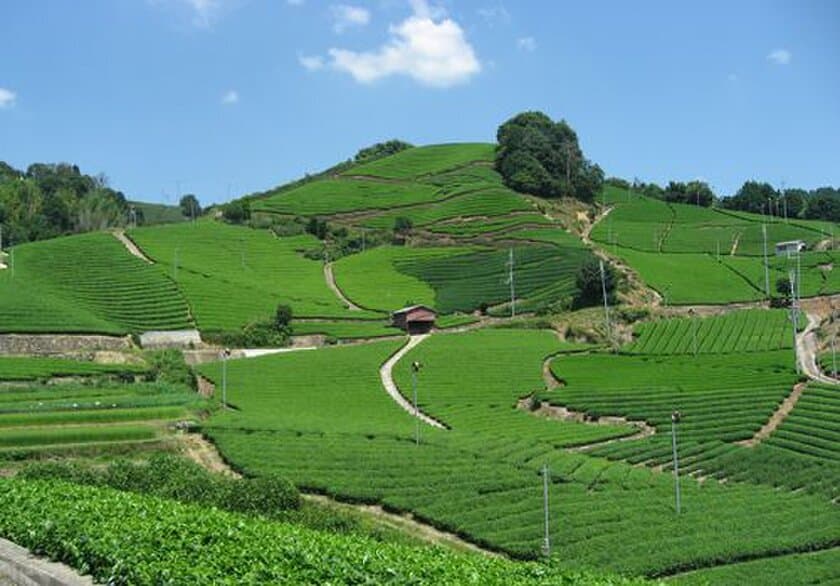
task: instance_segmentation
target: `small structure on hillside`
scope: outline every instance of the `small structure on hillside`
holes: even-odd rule
[[[428,333],[434,326],[437,315],[434,309],[424,305],[413,305],[393,312],[391,315],[393,326],[404,330],[410,334],[417,334]]]
[[[175,330],[171,331],[149,331],[141,333],[139,337],[140,346],[145,349],[162,349],[173,348],[188,349],[202,346],[202,341],[198,330]]]
[[[789,257],[798,253],[806,249],[806,243],[801,240],[795,240],[791,241],[779,242],[775,244],[776,256],[785,256]]]

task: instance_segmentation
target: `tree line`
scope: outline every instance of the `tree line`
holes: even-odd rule
[[[605,180],[606,184],[640,193],[650,197],[670,202],[691,204],[708,207],[715,205],[726,209],[778,217],[813,219],[840,222],[840,188],[825,187],[809,190],[799,188],[777,189],[768,183],[751,180],[746,181],[733,196],[717,196],[707,183],[700,181],[680,182],[671,180],[665,188],[656,184],[636,181],[632,183],[620,178],[611,177]]]

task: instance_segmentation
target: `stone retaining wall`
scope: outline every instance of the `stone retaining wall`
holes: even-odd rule
[[[0,334],[0,355],[40,355],[47,356],[64,355],[82,352],[101,351],[110,351],[117,352],[131,349],[132,345],[130,337],[103,336],[99,335],[68,335],[46,334],[41,335],[15,334]]]

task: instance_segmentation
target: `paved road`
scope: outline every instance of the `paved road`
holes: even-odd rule
[[[380,376],[384,389],[398,405],[413,416],[419,417],[420,420],[429,425],[439,428],[444,429],[444,425],[424,413],[418,409],[416,411],[413,405],[400,391],[393,378],[392,371],[397,362],[407,354],[411,350],[427,338],[430,334],[417,335],[410,336],[408,343],[405,345],[383,364],[380,369]]]

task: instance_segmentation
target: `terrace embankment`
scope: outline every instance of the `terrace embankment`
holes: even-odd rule
[[[108,351],[113,352],[119,352],[128,350],[132,348],[131,338],[127,336],[123,337],[98,335],[42,334],[0,334],[0,355],[21,355],[50,356],[72,354],[82,352]]]

